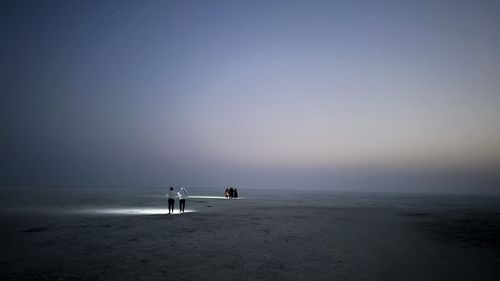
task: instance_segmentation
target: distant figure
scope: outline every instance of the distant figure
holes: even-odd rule
[[[230,187],[228,192],[229,198],[233,199],[234,194],[234,190],[233,187]]]
[[[168,199],[168,206],[169,214],[173,213],[174,209],[175,197],[177,196],[175,192],[173,191],[173,187],[170,187],[170,189],[167,194],[166,196]]]
[[[188,198],[188,194],[187,190],[183,187],[181,187],[179,192],[177,193],[179,198],[179,210],[180,212],[184,212],[185,207],[186,203],[186,201]]]
[[[225,197],[228,198],[229,196],[229,188],[226,188],[225,192],[224,193]]]
[[[237,188],[234,188],[233,196],[234,198],[238,198],[238,193]]]

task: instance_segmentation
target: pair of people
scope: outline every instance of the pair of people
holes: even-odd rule
[[[174,192],[174,191],[173,187],[170,187],[170,189],[167,193],[166,197],[168,198],[168,206],[169,214],[173,213],[174,211],[175,198],[179,198],[179,210],[180,212],[184,212],[186,204],[186,200],[188,199],[188,194],[187,190],[183,187],[182,186],[178,192]]]

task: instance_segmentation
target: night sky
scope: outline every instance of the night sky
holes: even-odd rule
[[[280,188],[428,192],[500,192],[500,1],[266,1],[2,1],[0,5],[0,186],[161,186],[180,185],[200,187]]]

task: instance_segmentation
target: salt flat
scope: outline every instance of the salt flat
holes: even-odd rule
[[[461,208],[428,208],[381,206],[366,204],[334,206],[339,202],[333,199],[313,204],[309,197],[301,195],[270,199],[253,195],[241,200],[230,200],[200,196],[189,200],[186,214],[164,215],[161,195],[155,191],[139,196],[133,193],[130,198],[137,198],[136,206],[127,206],[133,201],[122,199],[117,207],[106,203],[55,205],[51,207],[27,209],[20,211],[4,209],[1,214],[1,254],[0,267],[3,280],[500,280],[500,256],[498,235],[500,228],[500,214],[496,210]],[[96,201],[104,201],[106,192],[95,191]],[[160,205],[146,206],[150,200]]]

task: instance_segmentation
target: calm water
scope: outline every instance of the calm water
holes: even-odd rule
[[[232,208],[245,205],[258,206],[303,206],[326,207],[370,207],[427,210],[453,210],[451,209],[486,211],[500,211],[500,196],[462,195],[422,194],[382,193],[306,191],[288,190],[247,190],[239,189],[241,199],[235,200],[209,197],[214,196],[222,197],[224,188],[190,188],[189,193],[198,197],[188,200],[188,209],[195,211],[215,211],[219,209]],[[160,209],[165,208],[166,202],[165,195],[167,188],[0,188],[0,211],[4,214],[12,213],[23,214],[76,214],[81,211],[111,208],[153,208]]]

